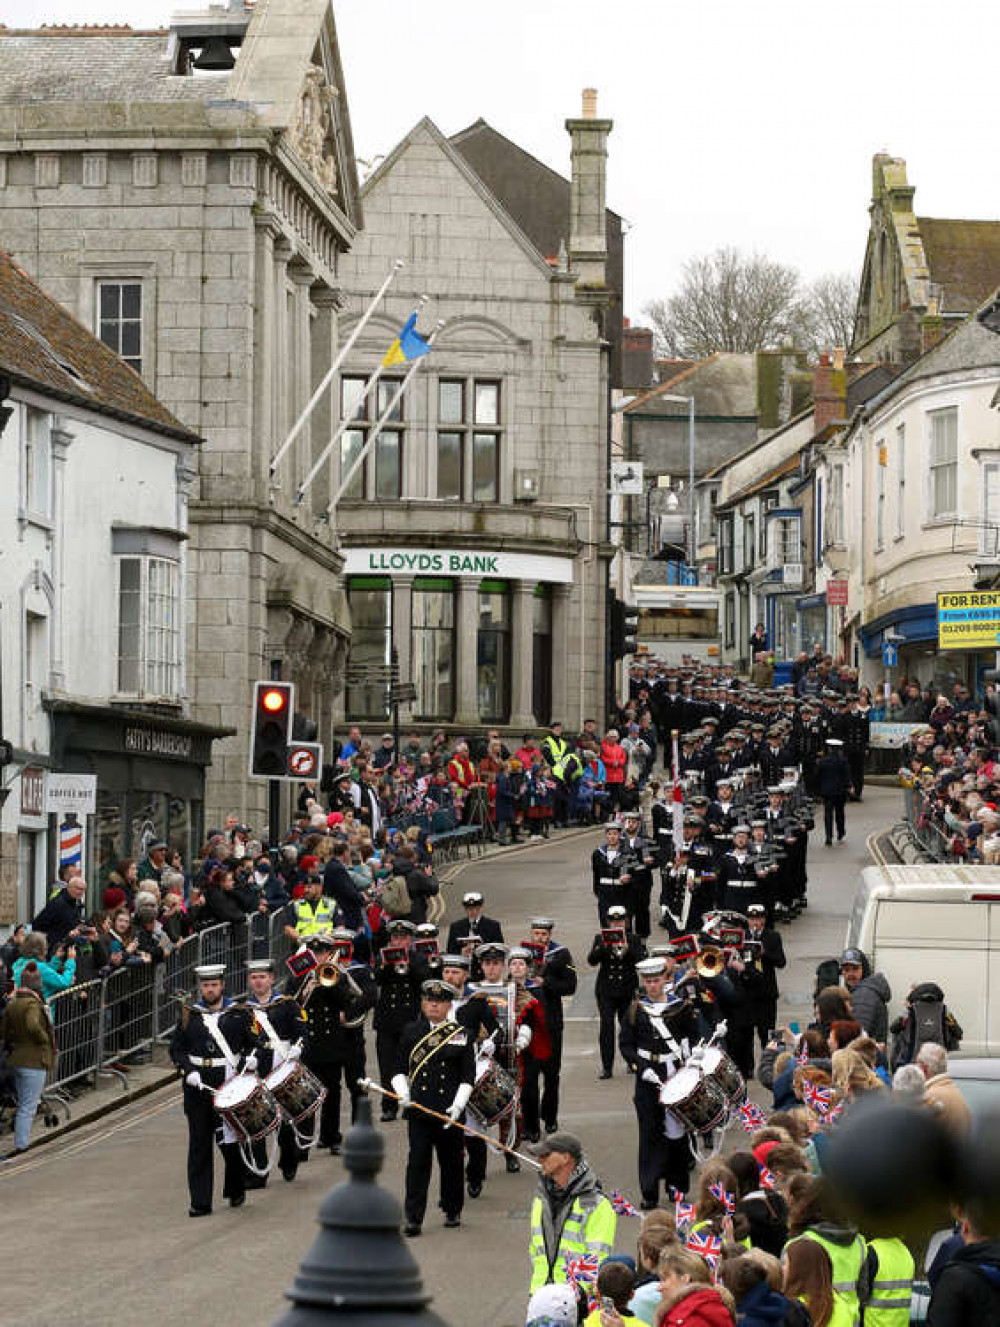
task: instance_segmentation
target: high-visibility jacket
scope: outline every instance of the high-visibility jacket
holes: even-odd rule
[[[609,1200],[598,1191],[588,1191],[575,1198],[565,1219],[551,1263],[546,1248],[543,1224],[543,1208],[541,1195],[536,1195],[532,1205],[529,1253],[531,1261],[531,1277],[530,1294],[547,1283],[563,1283],[568,1281],[566,1264],[587,1254],[596,1255],[599,1263],[609,1256],[614,1245],[617,1219]]]
[[[550,734],[541,742],[541,749],[553,774],[556,778],[563,779],[563,763],[570,750],[568,742],[563,738]]]
[[[909,1327],[911,1299],[915,1265],[913,1257],[904,1243],[899,1238],[877,1238],[869,1241],[869,1247],[876,1252],[878,1266],[869,1301],[865,1308],[864,1319],[865,1327]]]
[[[305,899],[297,900],[295,904],[296,930],[300,938],[307,938],[331,930],[334,924],[334,906],[330,899],[323,897],[314,904]]]
[[[826,1327],[859,1327],[861,1320],[861,1308],[858,1290],[858,1284],[867,1254],[865,1242],[860,1235],[856,1235],[853,1242],[847,1246],[833,1242],[812,1230],[806,1230],[802,1237],[810,1239],[820,1244],[827,1254],[831,1264],[833,1299],[833,1309]]]

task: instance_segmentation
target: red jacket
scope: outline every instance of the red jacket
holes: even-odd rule
[[[447,771],[449,779],[463,789],[469,788],[476,780],[475,770],[467,756],[454,756],[448,763]]]
[[[691,1285],[677,1298],[661,1321],[661,1327],[734,1327],[736,1320],[719,1293],[715,1288],[699,1285]]]
[[[626,765],[628,757],[626,751],[620,743],[613,743],[605,740],[601,743],[600,755],[605,767],[607,784],[620,784],[624,782]]]

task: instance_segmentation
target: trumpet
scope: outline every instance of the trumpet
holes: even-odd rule
[[[363,992],[351,975],[334,960],[330,960],[318,966],[309,976],[297,997],[304,1009],[317,987],[331,991],[343,983],[345,994],[348,1000],[363,998]],[[354,1028],[363,1025],[365,1012],[355,1018],[345,1021],[343,1027]]]

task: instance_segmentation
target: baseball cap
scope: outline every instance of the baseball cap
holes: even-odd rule
[[[582,1144],[575,1134],[565,1131],[557,1131],[547,1135],[536,1144],[530,1146],[526,1149],[531,1155],[539,1158],[557,1152],[565,1153],[571,1156],[576,1160],[580,1160],[583,1154]]]
[[[865,961],[862,951],[856,948],[849,948],[844,950],[840,957],[839,962],[840,966],[849,965],[854,965],[863,966]]]

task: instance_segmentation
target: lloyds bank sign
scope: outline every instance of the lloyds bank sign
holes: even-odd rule
[[[417,577],[430,576],[470,577],[536,581],[540,583],[573,583],[573,559],[564,557],[519,553],[489,552],[471,549],[436,549],[389,547],[378,548],[360,547],[345,549],[345,574],[349,576]]]

